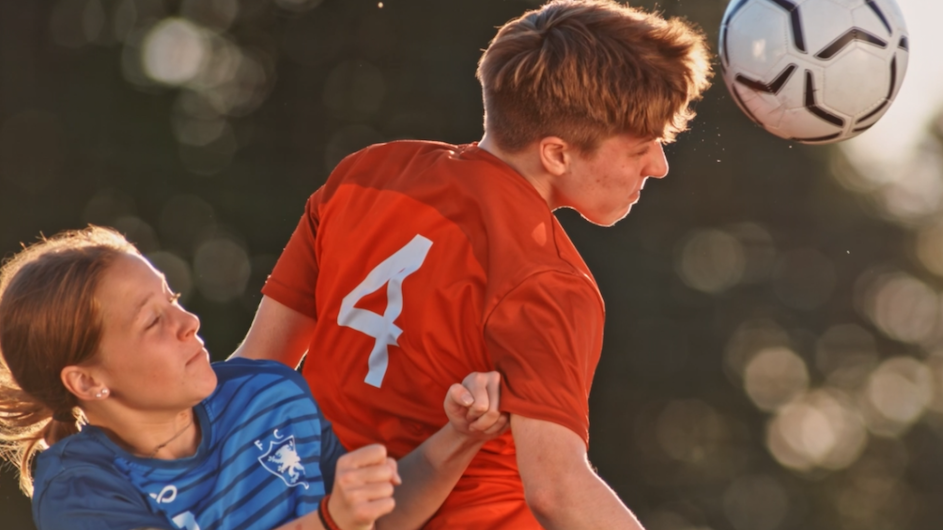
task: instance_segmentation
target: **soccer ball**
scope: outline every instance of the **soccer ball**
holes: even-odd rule
[[[726,9],[720,30],[720,56],[724,80],[734,100],[747,116],[775,135],[804,143],[820,144],[848,140],[873,126],[887,110],[899,90],[906,71],[909,52],[908,34],[900,11],[894,0],[732,0]]]

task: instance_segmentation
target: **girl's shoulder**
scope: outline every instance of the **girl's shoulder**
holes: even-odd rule
[[[77,530],[92,529],[128,528],[128,522],[134,522],[137,526],[166,526],[166,519],[153,513],[147,503],[115,465],[116,454],[106,445],[101,443],[90,429],[86,429],[55,444],[37,456],[32,507],[34,521],[40,530],[73,529]]]

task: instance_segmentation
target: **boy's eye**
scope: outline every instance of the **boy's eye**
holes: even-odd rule
[[[154,327],[159,323],[160,317],[159,315],[153,319],[146,327],[145,330],[150,329]]]

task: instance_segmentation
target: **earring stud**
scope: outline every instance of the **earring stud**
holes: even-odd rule
[[[107,388],[103,388],[94,396],[97,398],[102,398],[108,395],[109,391]]]

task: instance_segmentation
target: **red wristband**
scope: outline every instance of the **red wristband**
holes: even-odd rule
[[[327,494],[320,501],[318,509],[318,514],[322,524],[326,530],[342,530],[332,518],[328,509],[328,502],[331,495]]]

